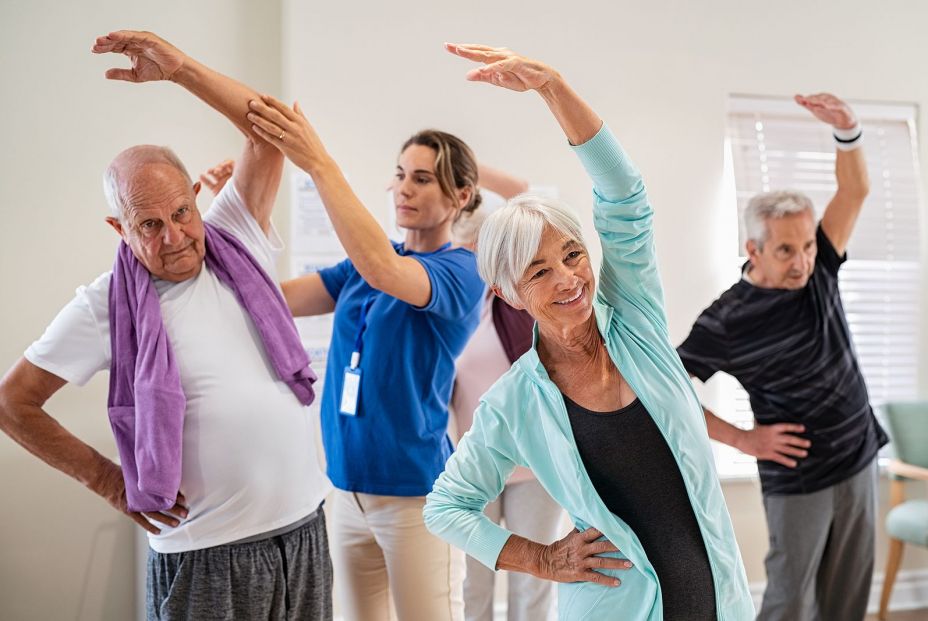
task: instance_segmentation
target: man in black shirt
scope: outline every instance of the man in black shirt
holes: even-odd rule
[[[759,620],[862,620],[865,615],[873,564],[876,492],[875,456],[887,438],[874,417],[852,344],[838,288],[838,270],[846,259],[845,250],[868,190],[866,163],[860,145],[861,130],[850,107],[832,94],[820,94],[795,99],[820,120],[833,126],[837,146],[836,169],[838,188],[817,226],[811,201],[797,192],[772,192],[753,197],[745,212],[747,261],[742,278],[700,315],[678,352],[689,373],[705,382],[718,370],[736,377],[749,394],[756,425],[751,430],[740,430],[705,410],[709,436],[757,457],[771,546],[766,559],[768,581]]]

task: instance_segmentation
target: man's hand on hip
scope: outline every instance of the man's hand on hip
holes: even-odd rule
[[[157,535],[162,531],[149,521],[150,520],[174,527],[180,525],[180,520],[187,517],[186,501],[182,494],[178,493],[175,506],[162,512],[153,512],[145,513],[128,511],[124,480],[120,467],[107,459],[101,466],[101,472],[93,486],[93,491],[100,495],[113,507],[130,518],[147,531]]]
[[[793,434],[805,432],[805,428],[802,424],[784,423],[779,423],[770,425],[755,425],[753,429],[742,431],[736,448],[747,454],[754,456],[759,460],[773,461],[794,469],[798,464],[797,458],[805,458],[808,454],[808,449],[811,445],[810,441]]]

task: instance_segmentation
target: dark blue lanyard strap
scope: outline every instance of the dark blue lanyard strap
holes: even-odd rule
[[[367,297],[362,305],[361,311],[358,324],[358,331],[354,349],[354,351],[360,354],[362,347],[363,339],[363,335],[367,326],[367,315],[379,292],[372,292]]]

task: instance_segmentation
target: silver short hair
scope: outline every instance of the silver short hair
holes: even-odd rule
[[[121,182],[129,178],[143,166],[151,164],[168,164],[182,173],[189,183],[193,183],[186,168],[177,155],[169,147],[150,145],[138,145],[125,150],[115,157],[105,171],[103,177],[103,190],[112,215],[121,221],[125,212],[125,197],[122,193]]]
[[[766,222],[771,219],[777,219],[807,211],[814,215],[814,208],[811,199],[803,193],[788,190],[763,193],[754,196],[749,202],[743,214],[746,239],[755,241],[761,249],[770,234]]]
[[[479,231],[477,250],[478,271],[485,282],[492,287],[498,287],[504,299],[510,302],[519,301],[518,284],[537,253],[545,227],[549,226],[585,247],[581,224],[575,212],[565,205],[555,200],[531,195],[520,195],[508,201],[506,206],[488,216]]]
[[[451,233],[452,241],[455,246],[470,247],[476,245],[480,228],[487,218],[487,213],[483,208],[468,212],[463,212],[457,220],[453,223]]]

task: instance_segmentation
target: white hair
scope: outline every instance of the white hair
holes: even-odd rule
[[[545,227],[549,226],[585,247],[581,224],[575,213],[565,205],[552,199],[529,195],[520,195],[508,201],[506,206],[488,216],[479,231],[477,247],[477,261],[480,275],[487,284],[500,290],[504,299],[511,302],[519,300],[518,284],[537,253]]]
[[[453,223],[451,233],[452,241],[455,246],[470,248],[476,245],[479,231],[482,225],[485,221],[488,215],[485,209],[481,208],[468,212],[463,212],[457,220]]]
[[[121,221],[125,211],[125,197],[119,183],[128,179],[142,167],[149,164],[166,164],[173,167],[183,174],[187,181],[192,183],[186,168],[177,155],[169,147],[149,145],[138,145],[125,150],[115,157],[105,171],[103,177],[103,190],[112,215]]]
[[[761,250],[769,235],[767,221],[771,219],[777,219],[807,211],[814,215],[813,203],[807,195],[794,191],[775,191],[756,195],[749,202],[744,212],[744,223],[746,235],[746,239],[755,241]]]

